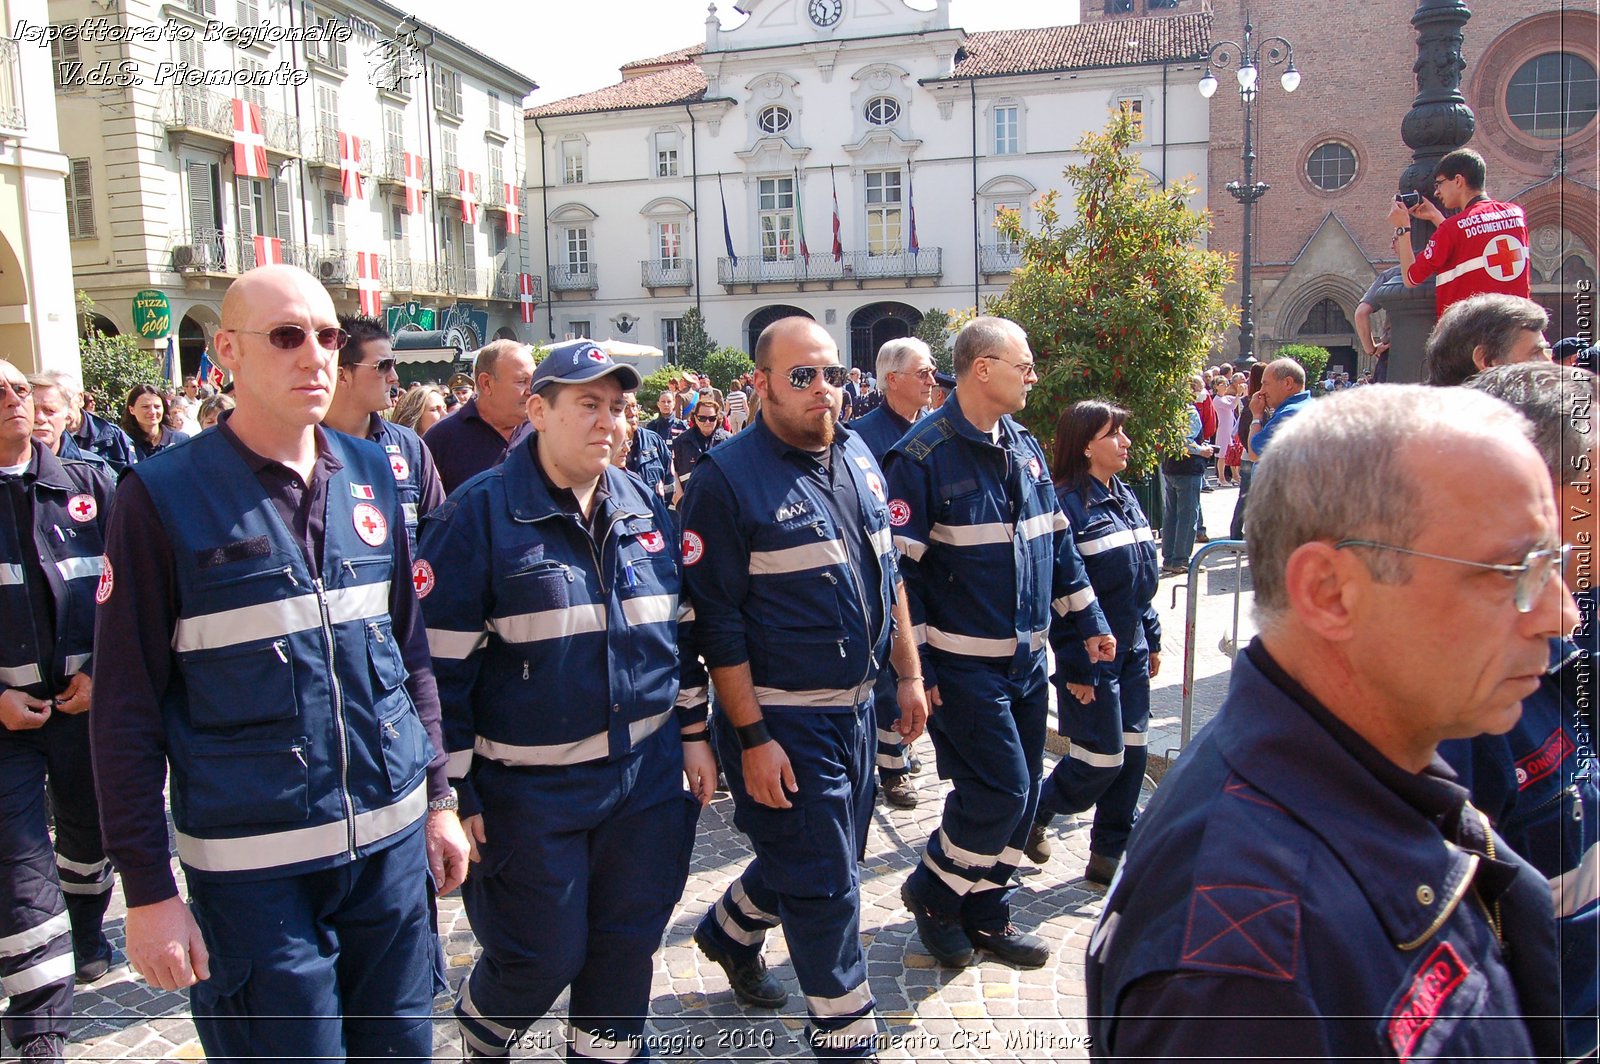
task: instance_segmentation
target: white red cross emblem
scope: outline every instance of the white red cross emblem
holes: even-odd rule
[[[704,554],[704,546],[703,541],[699,535],[692,531],[685,531],[683,535],[683,561],[686,566],[696,565],[702,558]]]
[[[353,510],[353,522],[357,535],[369,546],[380,546],[387,540],[388,532],[387,519],[377,507],[369,503],[358,503]]]
[[[397,482],[404,482],[410,475],[409,463],[403,455],[392,452],[389,456],[389,463]]]
[[[658,531],[649,531],[638,534],[638,543],[649,553],[659,553],[665,546],[664,536]]]
[[[1520,276],[1525,269],[1527,258],[1526,248],[1515,236],[1508,234],[1500,234],[1492,239],[1484,249],[1485,271],[1495,280],[1503,282],[1512,280]]]
[[[419,559],[414,565],[412,575],[412,582],[418,600],[425,598],[435,586],[435,580],[434,573],[429,562],[424,559]]]
[[[909,522],[911,515],[911,508],[905,500],[895,499],[888,502],[888,509],[890,524],[895,527],[901,527]]]
[[[102,568],[95,595],[96,602],[103,605],[111,596],[113,589],[114,582],[112,565],[108,556],[101,556]]]
[[[74,521],[80,523],[86,523],[95,519],[98,514],[98,507],[96,499],[91,494],[77,494],[70,498],[67,505],[69,517]]]

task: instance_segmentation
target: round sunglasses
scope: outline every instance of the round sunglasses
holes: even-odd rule
[[[337,350],[343,347],[349,338],[344,330],[336,326],[324,327],[311,331],[299,325],[285,324],[266,331],[258,330],[231,329],[221,330],[244,334],[266,336],[273,347],[284,350],[296,350],[304,344],[308,334],[314,335],[319,346],[328,350]]]

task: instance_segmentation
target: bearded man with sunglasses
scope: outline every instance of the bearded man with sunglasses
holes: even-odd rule
[[[234,375],[236,408],[219,426],[132,469],[120,485],[97,596],[97,702],[90,727],[107,850],[127,895],[126,952],[133,967],[159,990],[189,988],[196,1029],[209,1060],[431,1059],[431,999],[445,985],[428,890],[449,891],[465,878],[467,847],[446,777],[438,701],[393,470],[380,446],[320,428],[334,390],[335,354],[347,341],[326,291],[302,269],[274,264],[243,274],[225,294],[215,359]],[[163,793],[169,767],[177,850],[191,898],[186,906],[171,873]]]
[[[383,322],[371,316],[347,315],[338,320],[348,338],[338,354],[337,386],[322,423],[325,427],[379,444],[387,454],[404,514],[408,543],[414,553],[419,519],[444,501],[445,494],[431,454],[415,431],[387,420],[383,414],[393,406],[399,383],[391,336]]]
[[[910,743],[923,731],[926,706],[902,588],[896,570],[883,476],[871,453],[854,433],[836,425],[846,374],[829,333],[809,318],[776,321],[761,333],[755,351],[760,412],[753,425],[705,455],[682,501],[684,582],[694,610],[696,641],[718,694],[711,732],[735,802],[735,824],[749,836],[756,856],[696,927],[695,940],[707,957],[725,969],[737,999],[756,1008],[780,1008],[788,995],[760,958],[765,933],[781,922],[811,1019],[810,1045],[818,1058],[858,1059],[872,1055],[880,1033],[860,939],[860,865],[873,806],[875,674],[891,656],[899,679],[899,733]]]

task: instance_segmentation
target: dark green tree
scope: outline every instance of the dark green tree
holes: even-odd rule
[[[714,387],[726,393],[733,381],[743,374],[753,372],[755,367],[753,361],[742,350],[735,348],[722,348],[705,359],[704,371]]]
[[[951,317],[948,312],[937,308],[931,308],[924,312],[922,319],[913,331],[912,335],[928,344],[939,372],[953,373],[953,358],[950,346],[951,326]]]
[[[1015,212],[1008,212],[997,225],[1008,238],[1021,244],[1022,260],[1006,293],[987,301],[985,312],[1012,319],[1027,331],[1041,376],[1021,417],[1048,446],[1061,412],[1073,402],[1096,396],[1128,408],[1133,449],[1128,476],[1139,477],[1153,471],[1161,454],[1179,451],[1189,397],[1187,379],[1221,338],[1232,314],[1222,295],[1231,275],[1230,257],[1197,246],[1211,224],[1208,215],[1187,207],[1195,186],[1187,181],[1157,187],[1140,168],[1140,156],[1129,151],[1138,134],[1129,114],[1115,114],[1105,131],[1086,133],[1077,146],[1084,159],[1063,172],[1074,193],[1075,218],[1063,225],[1054,190],[1038,202],[1039,231],[1024,231]]]
[[[677,357],[678,364],[699,372],[705,368],[707,358],[718,350],[718,344],[706,331],[703,313],[697,308],[691,307],[681,316],[679,330],[679,349]]]
[[[105,334],[93,325],[94,301],[81,289],[76,297],[80,328],[80,354],[82,378],[86,391],[94,397],[100,415],[114,422],[120,418],[125,399],[135,385],[150,384],[165,390],[172,386],[163,373],[162,362],[155,353],[143,348],[135,336]]]

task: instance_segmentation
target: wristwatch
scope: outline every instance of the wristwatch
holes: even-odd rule
[[[430,800],[427,805],[429,811],[457,810],[459,806],[459,801],[456,791],[452,788],[447,796]]]

